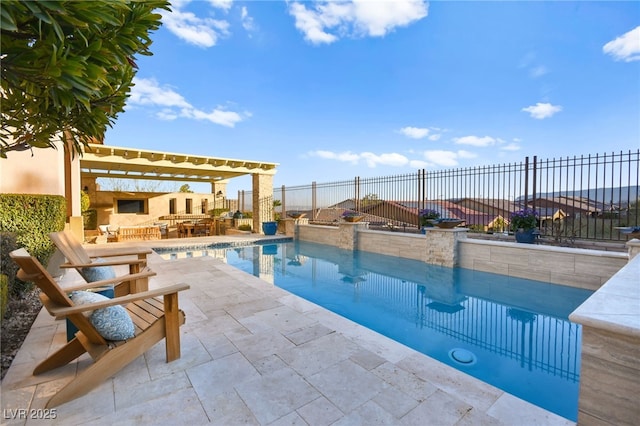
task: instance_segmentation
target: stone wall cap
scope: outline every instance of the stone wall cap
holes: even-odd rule
[[[460,242],[464,244],[469,244],[486,245],[507,247],[515,249],[537,250],[543,252],[553,252],[557,253],[589,255],[600,257],[607,257],[625,259],[629,258],[629,253],[600,250],[580,248],[563,247],[544,245],[516,243],[518,242],[494,241],[468,238]]]
[[[572,321],[587,326],[620,334],[640,337],[640,314],[637,309],[640,304],[640,284],[638,280],[640,276],[640,257],[636,257],[621,269],[598,290],[574,311],[568,318]]]

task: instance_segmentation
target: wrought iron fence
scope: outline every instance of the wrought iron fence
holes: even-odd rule
[[[535,209],[539,216],[538,225],[541,234],[559,241],[578,239],[624,241],[628,238],[625,232],[640,225],[639,212],[640,150],[540,160],[536,157],[525,157],[524,162],[432,171],[419,170],[415,173],[383,177],[365,178],[356,177],[351,180],[297,186],[274,188],[273,204],[277,215],[282,216],[294,210],[304,212],[311,223],[336,223],[345,210],[354,210],[364,214],[372,227],[384,227],[416,232],[420,229],[419,210],[432,209],[439,212],[440,216],[462,219],[467,227],[476,232],[509,232],[510,214],[523,208]],[[240,204],[248,211],[252,209],[251,191],[240,191]]]

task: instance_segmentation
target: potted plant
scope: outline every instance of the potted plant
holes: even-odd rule
[[[277,221],[264,221],[261,226],[263,233],[266,235],[275,235],[277,231],[277,227],[278,223]]]
[[[261,226],[263,234],[266,235],[275,235],[277,231],[278,225],[278,219],[277,214],[275,220],[271,220],[262,222]],[[274,213],[272,212],[271,216],[273,217]]]
[[[522,209],[511,214],[510,219],[510,227],[515,233],[516,241],[523,243],[533,243],[537,235],[536,230],[538,219],[538,213],[533,209]]]
[[[350,222],[356,222],[360,221],[363,217],[363,215],[359,212],[351,210],[347,210],[343,212],[341,216],[345,221]]]
[[[419,211],[420,224],[424,234],[424,227],[434,227],[432,221],[440,218],[440,214],[438,211],[431,209],[423,209]]]

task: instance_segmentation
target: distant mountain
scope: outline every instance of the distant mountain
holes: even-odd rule
[[[634,202],[640,198],[640,186],[625,186],[625,187],[590,189],[578,191],[562,191],[536,194],[537,198],[559,196],[580,197],[585,198],[606,204],[626,205],[630,202]],[[525,196],[518,196],[515,201],[521,201]],[[529,194],[529,198],[531,198],[531,194]]]

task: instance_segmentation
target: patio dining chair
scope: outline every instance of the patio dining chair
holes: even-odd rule
[[[122,369],[157,343],[165,339],[167,363],[180,358],[180,327],[185,321],[184,312],[178,308],[178,292],[189,289],[188,284],[177,284],[139,293],[126,295],[112,299],[84,290],[94,285],[106,285],[113,279],[62,289],[35,257],[22,248],[10,253],[11,258],[20,266],[17,277],[26,282],[33,282],[41,290],[40,298],[47,311],[55,318],[68,318],[79,330],[71,340],[35,367],[33,374],[37,375],[65,365],[87,352],[93,360],[93,364],[83,370],[77,372],[75,378],[52,396],[46,404],[46,408],[51,408],[82,396]]]
[[[147,254],[153,253],[151,249],[136,247],[108,247],[92,250],[92,256],[88,253],[77,238],[69,231],[61,231],[49,234],[52,241],[68,261],[59,268],[74,268],[88,282],[101,280],[115,277],[114,266],[125,265],[129,266],[129,275],[121,276],[121,283],[115,286],[114,293],[116,297],[122,294],[141,292],[148,290],[148,277],[155,275],[147,266]],[[105,260],[114,257],[120,258],[115,260]],[[133,255],[137,257],[132,259]]]
[[[100,225],[99,224],[98,229],[101,235],[105,237],[107,242],[112,242],[117,240],[117,232],[113,230],[111,226],[109,225]]]

